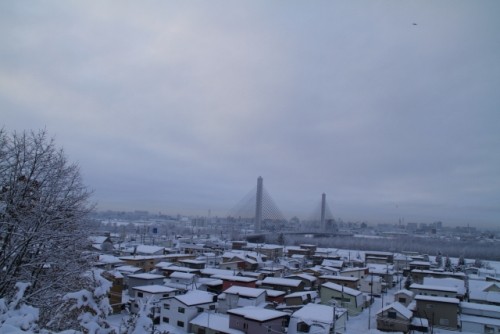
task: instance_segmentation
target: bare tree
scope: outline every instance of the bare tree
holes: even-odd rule
[[[64,152],[56,147],[53,139],[49,139],[45,131],[7,134],[4,130],[0,130],[0,268],[1,272],[0,289],[0,296],[9,296],[14,294],[16,282],[28,282],[30,285],[24,296],[26,302],[40,309],[40,326],[46,326],[53,315],[52,313],[62,301],[61,297],[68,292],[78,290],[80,273],[88,268],[89,262],[85,252],[88,235],[84,227],[85,218],[92,208],[88,201],[90,193],[82,182],[78,166],[67,162]]]

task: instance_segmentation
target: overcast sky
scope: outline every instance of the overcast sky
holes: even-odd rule
[[[333,216],[348,221],[387,222],[424,222],[443,221],[445,225],[462,224],[500,226],[500,1],[79,1],[48,1],[1,1],[0,6],[0,120],[7,131],[45,128],[63,146],[70,160],[78,163],[100,209],[143,209],[170,214],[225,215],[254,187],[258,176],[263,176],[265,187],[286,217],[308,218],[314,215],[324,191]]]

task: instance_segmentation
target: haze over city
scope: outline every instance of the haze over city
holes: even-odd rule
[[[297,1],[199,2],[117,2],[10,1],[0,3],[0,105],[2,125],[7,132],[44,129],[63,147],[70,161],[76,161],[99,209],[125,210],[142,209],[170,214],[225,215],[255,186],[258,175],[264,178],[265,187],[286,217],[310,218],[325,192],[333,216],[344,220],[397,223],[402,217],[407,221],[498,227],[500,212],[500,38],[499,1],[411,1],[301,2]]]

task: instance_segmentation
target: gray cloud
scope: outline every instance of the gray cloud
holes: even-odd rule
[[[390,2],[238,2],[110,2],[101,3],[44,1],[0,4],[0,105],[6,129],[46,128],[66,150],[70,158],[77,161],[101,208],[144,208],[172,213],[203,214],[209,209],[224,216],[254,185],[259,174],[285,215],[307,217],[317,205],[321,193],[326,191],[334,215],[343,219],[396,222],[401,215],[412,221],[442,221],[446,223],[497,224],[500,211],[500,178],[499,133],[500,43],[497,2]]]

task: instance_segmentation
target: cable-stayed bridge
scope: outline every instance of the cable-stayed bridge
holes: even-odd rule
[[[264,187],[263,182],[263,178],[259,177],[257,180],[257,186],[250,191],[237,205],[230,210],[229,216],[241,221],[254,222],[254,231],[259,234],[263,228],[273,230],[280,229],[286,222],[285,217],[272,198],[269,193]]]
[[[287,221],[285,217],[267,190],[264,186],[262,177],[258,177],[256,186],[231,209],[228,216],[236,223],[244,223],[247,225],[253,224],[254,233],[261,234],[265,231],[275,232],[279,231],[285,234],[295,234],[327,236],[336,235],[337,233],[335,221],[326,200],[326,193],[322,194],[320,203],[309,220],[304,221],[303,229],[299,230],[298,226],[292,231],[284,231]]]

